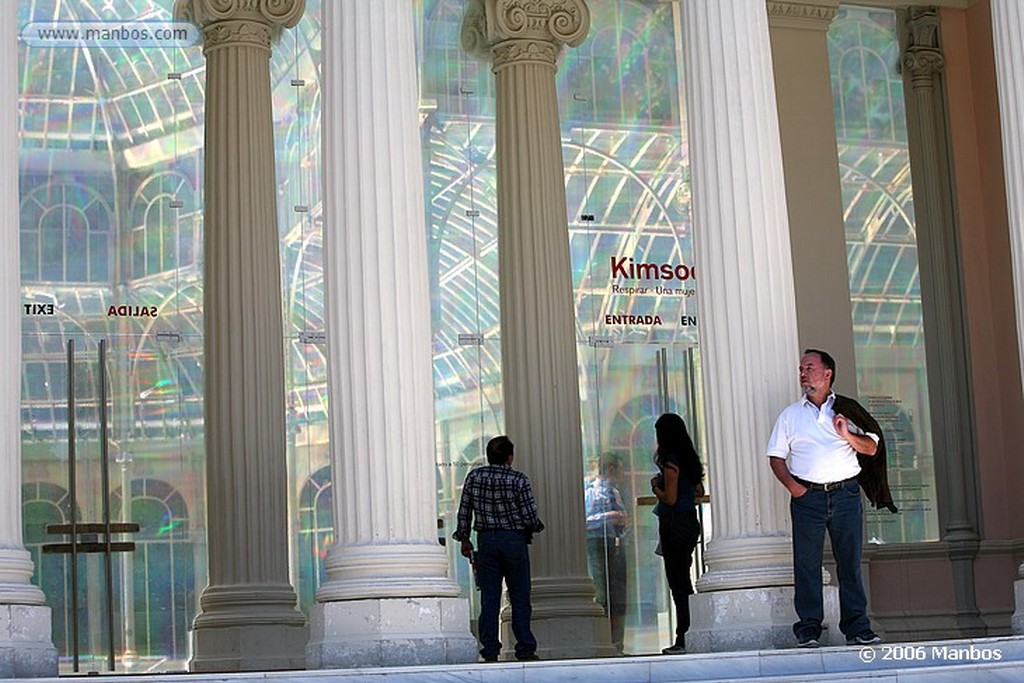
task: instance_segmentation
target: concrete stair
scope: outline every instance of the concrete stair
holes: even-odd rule
[[[88,681],[202,683],[225,682],[295,683],[302,681],[321,683],[671,683],[691,682],[714,683],[729,681],[779,683],[814,681],[868,681],[884,683],[1024,683],[1024,636],[874,645],[870,647],[827,647],[811,650],[779,650],[699,654],[676,656],[651,655],[600,659],[562,660],[370,669],[182,675],[184,674],[87,676]],[[36,681],[54,681],[66,679],[35,679]]]

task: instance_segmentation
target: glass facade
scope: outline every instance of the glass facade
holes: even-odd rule
[[[848,256],[858,393],[861,401],[876,417],[886,431],[890,484],[901,514],[870,510],[867,514],[868,539],[873,543],[913,542],[939,539],[935,481],[935,468],[930,419],[918,257],[902,75],[898,71],[900,52],[895,11],[843,6],[829,28],[828,39]]]
[[[21,42],[21,259],[24,353],[22,420],[25,539],[53,612],[54,638],[66,669],[77,617],[81,652],[103,669],[106,606],[99,555],[79,560],[78,615],[72,614],[69,559],[42,552],[49,523],[99,521],[102,514],[98,377],[108,377],[111,467],[109,504],[114,520],[139,523],[135,551],[115,557],[114,623],[120,671],[180,670],[187,666],[189,631],[206,578],[205,458],[203,449],[202,264],[204,60],[199,46],[59,46]],[[582,488],[593,482],[600,454],[615,453],[624,465],[615,481],[629,520],[617,541],[626,556],[625,652],[655,652],[671,629],[672,612],[656,543],[649,491],[656,417],[669,409],[684,416],[710,471],[716,454],[706,453],[692,232],[678,1],[591,0],[592,28],[586,43],[563,54],[558,76],[584,433]],[[458,47],[463,0],[415,0],[421,131],[433,334],[439,538],[451,536],[463,476],[483,459],[485,441],[503,430],[497,254],[493,79],[489,64],[471,59]],[[830,34],[850,260],[860,392],[900,430],[893,449],[901,487],[921,486],[922,498],[934,499],[902,95],[891,65],[897,51],[892,13],[844,9]],[[271,63],[284,305],[292,577],[303,611],[313,603],[333,537],[325,359],[320,140],[320,0],[308,0],[305,18],[276,42]],[[172,0],[19,0],[19,22],[171,21]],[[933,503],[926,502],[918,514],[869,521],[870,532],[881,540],[920,540],[934,537]],[[75,509],[68,489],[69,377],[74,379],[78,484]],[[450,542],[451,572],[471,601],[477,600],[467,565]],[[107,367],[97,367],[99,340],[107,342]],[[75,360],[68,362],[67,341],[75,343]],[[705,541],[713,533],[705,508]]]
[[[626,556],[625,652],[658,652],[672,617],[660,558],[653,554],[657,534],[648,481],[653,472],[654,422],[666,409],[680,412],[700,441],[703,410],[699,389],[700,358],[697,346],[696,278],[689,211],[688,172],[677,3],[591,1],[591,33],[581,47],[565,52],[557,76],[574,289],[583,427],[585,486],[593,481],[601,453],[617,454],[625,465],[616,483],[630,520],[617,542]],[[453,528],[461,481],[470,467],[484,462],[482,447],[502,426],[495,169],[494,86],[489,64],[472,59],[457,48],[464,3],[454,0],[423,2],[420,74],[434,322],[440,513],[446,529]],[[452,564],[467,594],[474,599],[465,562],[451,549]],[[596,571],[609,582],[624,578]]]

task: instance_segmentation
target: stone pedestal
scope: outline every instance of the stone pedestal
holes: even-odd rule
[[[614,655],[608,621],[594,599],[594,587],[586,565],[581,427],[575,321],[560,129],[555,80],[558,54],[565,45],[579,45],[589,32],[589,10],[584,0],[472,0],[468,5],[461,30],[464,49],[492,61],[496,87],[496,148],[502,368],[506,432],[516,446],[516,467],[528,473],[546,529],[531,546],[533,622],[540,658]]]
[[[310,627],[313,639],[309,645],[307,662],[310,669],[329,668],[351,668],[366,666],[369,661],[380,666],[402,666],[473,662],[477,660],[477,642],[468,629],[471,616],[468,602],[461,598],[418,597],[414,598],[353,600],[321,603],[311,614]]]
[[[327,580],[321,587],[311,614],[311,638],[306,653],[309,668],[442,664],[476,661],[476,642],[471,633],[468,603],[448,575],[448,558],[437,539],[430,311],[413,15],[407,0],[350,0],[323,3],[323,111],[325,298],[329,366],[330,422],[336,540],[326,559]]]
[[[793,648],[795,644],[792,627],[795,617],[793,610],[793,587],[765,587],[701,593],[691,597],[692,626],[687,638],[687,649],[697,652],[715,652]],[[823,646],[845,644],[845,638],[838,629],[839,615],[838,587],[824,585],[823,592],[825,616],[824,627],[820,640]]]
[[[1012,632],[1017,635],[1024,635],[1024,562],[1018,568],[1018,578],[1014,584],[1015,609],[1011,619],[1011,624]]]
[[[21,386],[22,368],[21,301],[19,230],[18,98],[19,94],[18,57],[18,2],[0,3],[0,31],[9,37],[0,48],[0,200],[0,218],[6,247],[0,251],[0,297],[8,304],[0,308],[0,324],[5,333],[0,338],[0,678],[57,676],[57,652],[52,643],[49,608],[44,606],[45,596],[31,581],[34,565],[22,542],[21,445]]]
[[[56,677],[58,672],[57,651],[51,640],[51,612],[49,607],[38,605],[6,604],[0,603],[0,679],[9,678]]]
[[[204,232],[204,333],[209,582],[200,599],[201,611],[194,622],[192,672],[302,669],[307,633],[288,574],[287,490],[285,419],[284,348],[269,59],[273,32],[296,25],[304,9],[304,0],[223,3],[219,0],[179,0],[177,11],[201,26],[206,60],[206,129]]]

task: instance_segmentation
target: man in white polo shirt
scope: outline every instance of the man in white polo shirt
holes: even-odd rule
[[[821,636],[823,616],[822,569],[824,534],[828,531],[837,567],[841,614],[839,627],[850,645],[870,645],[881,640],[871,629],[861,574],[862,516],[861,490],[856,478],[861,471],[857,455],[875,456],[880,434],[866,433],[845,416],[836,414],[833,405],[837,396],[831,391],[835,376],[835,360],[826,352],[809,348],[801,358],[799,373],[803,397],[783,410],[776,423],[768,445],[767,453],[773,473],[791,494],[790,508],[792,517],[795,606],[798,618],[793,628],[799,647],[818,647]]]

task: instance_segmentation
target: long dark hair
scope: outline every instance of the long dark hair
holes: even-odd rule
[[[703,466],[696,451],[683,419],[675,413],[665,413],[655,422],[655,427],[658,445],[658,451],[656,461],[659,467],[663,466],[665,457],[669,454],[676,454],[679,459],[679,464],[683,475],[692,485],[697,486],[703,480],[704,474]]]

